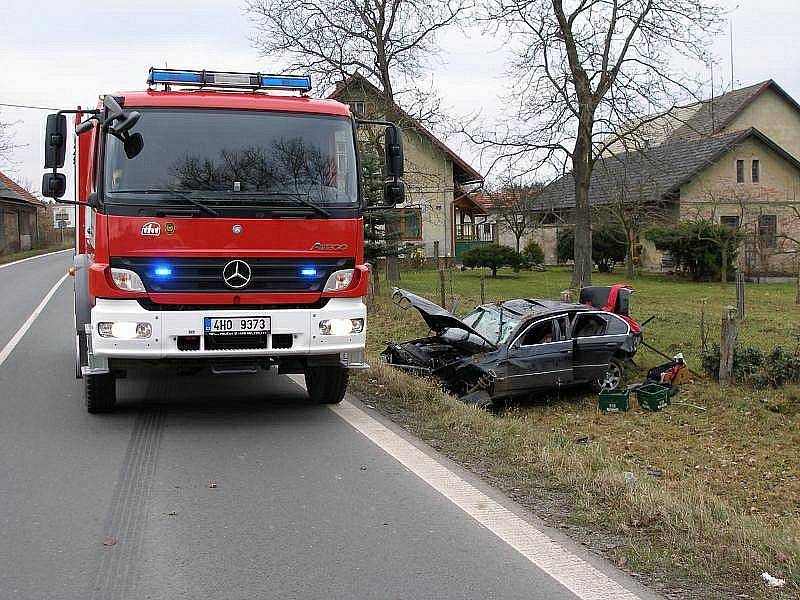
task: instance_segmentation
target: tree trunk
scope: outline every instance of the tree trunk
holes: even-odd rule
[[[573,174],[575,186],[575,224],[574,247],[574,263],[571,288],[578,289],[591,284],[593,262],[592,255],[591,209],[589,201],[589,193],[591,173],[590,168],[590,159],[592,148],[592,127],[593,115],[582,109],[579,119],[578,133],[573,152],[572,160]]]
[[[520,253],[520,240],[521,236],[516,236],[516,252],[518,256]],[[513,269],[515,273],[520,271],[520,265],[518,260],[514,265]]]
[[[634,276],[634,246],[635,242],[628,237],[628,246],[626,256],[626,275],[628,279],[632,279]]]
[[[492,278],[496,278],[498,267],[494,266],[495,267],[491,267],[492,271]]]
[[[721,247],[721,262],[722,260],[721,273],[720,278],[722,283],[726,283],[728,278],[728,251],[727,244],[723,244]]]

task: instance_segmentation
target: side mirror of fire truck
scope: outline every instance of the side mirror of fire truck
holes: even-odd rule
[[[64,195],[66,191],[66,177],[63,173],[53,172],[44,173],[42,180],[41,191],[43,196],[58,199]]]
[[[54,169],[64,167],[67,141],[67,123],[65,114],[55,113],[47,116],[44,148],[45,152],[44,168],[49,169]]]
[[[405,185],[402,179],[404,172],[404,155],[401,130],[396,125],[392,124],[386,127],[384,138],[385,146],[385,162],[387,174],[391,179],[385,182],[384,187],[384,201],[386,205],[393,206],[404,202],[405,192]]]

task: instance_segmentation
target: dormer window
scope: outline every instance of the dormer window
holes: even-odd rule
[[[352,109],[355,116],[363,117],[365,114],[365,101],[354,101],[352,104]]]

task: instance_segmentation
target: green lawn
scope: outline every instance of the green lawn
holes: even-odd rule
[[[411,378],[381,365],[355,379],[355,387],[407,427],[465,465],[481,464],[481,472],[508,489],[515,489],[535,507],[543,486],[569,495],[573,523],[626,536],[629,542],[611,557],[639,571],[668,573],[714,581],[725,590],[760,594],[759,573],[765,569],[789,579],[787,593],[798,593],[800,570],[800,387],[759,390],[737,385],[725,390],[703,376],[684,386],[668,411],[647,414],[638,408],[624,414],[607,415],[597,412],[595,395],[585,389],[560,392],[524,401],[498,415],[473,410],[440,393],[434,383]],[[683,352],[690,367],[700,372],[700,311],[704,305],[711,343],[718,338],[723,305],[736,304],[733,284],[695,283],[644,275],[630,282],[636,289],[632,303],[632,316],[641,321],[656,316],[645,328],[645,340],[668,354]],[[778,344],[796,350],[800,334],[800,306],[796,305],[794,284],[747,284],[746,318],[740,325],[740,341],[768,351]],[[389,287],[384,280],[382,295],[369,308],[368,355],[374,365],[387,339],[404,340],[426,333],[417,311],[403,311],[388,302]],[[501,272],[497,279],[486,278],[486,301],[523,297],[555,299],[569,284],[570,272],[561,268],[543,272]],[[479,273],[453,271],[447,282],[448,305],[457,296],[461,315],[479,302]],[[439,280],[437,271],[403,272],[401,286],[438,302]],[[635,358],[639,366],[646,369],[665,360],[644,349]],[[621,274],[595,274],[594,284],[623,282]],[[623,470],[635,473],[636,485],[619,484]],[[589,446],[574,443],[584,437],[593,441]],[[634,382],[645,377],[641,372],[629,375]],[[652,515],[642,516],[652,504]]]

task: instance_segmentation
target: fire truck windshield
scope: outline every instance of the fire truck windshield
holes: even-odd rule
[[[347,118],[333,116],[255,111],[178,109],[137,109],[142,115],[134,130],[144,137],[144,149],[135,158],[127,159],[122,143],[110,135],[106,139],[104,184],[106,197],[114,204],[136,204],[141,194],[147,194],[147,202],[185,197],[218,200],[213,207],[223,210],[227,201],[242,206],[251,203],[283,205],[292,200],[301,200],[300,204],[334,208],[355,206],[357,202],[357,174],[352,124]]]

